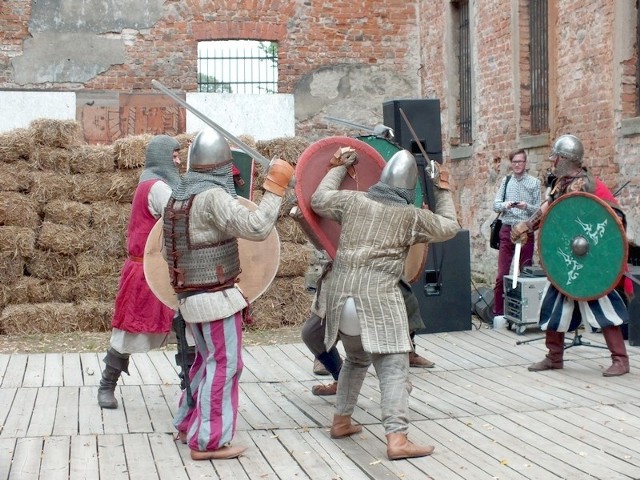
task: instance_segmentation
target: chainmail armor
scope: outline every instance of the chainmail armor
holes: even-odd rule
[[[383,182],[378,182],[369,188],[365,195],[366,197],[384,204],[413,204],[415,197],[415,189],[408,189],[397,187],[393,187]]]
[[[236,199],[237,197],[233,180],[232,167],[232,163],[229,162],[214,169],[205,172],[188,170],[183,176],[179,185],[173,191],[172,198],[177,200],[184,201],[197,194],[212,188],[222,188]]]
[[[176,208],[173,197],[169,202],[166,208],[163,222],[165,245],[168,259],[171,283],[176,293],[195,291],[215,291],[226,285],[232,284],[241,272],[237,238],[233,238],[214,244],[192,244],[189,237],[189,218],[194,196],[191,197]]]

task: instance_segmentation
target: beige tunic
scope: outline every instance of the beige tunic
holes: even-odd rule
[[[451,192],[435,189],[436,213],[416,208],[412,205],[385,205],[367,198],[364,192],[337,190],[347,172],[343,166],[330,169],[312,197],[311,206],[318,215],[337,220],[342,225],[338,248],[329,280],[322,285],[327,294],[327,325],[325,344],[328,348],[334,344],[338,334],[339,316],[345,301],[349,296],[354,298],[361,329],[362,344],[366,352],[384,354],[408,352],[412,350],[405,304],[398,283],[403,273],[405,261],[409,248],[413,244],[445,241],[455,236],[459,229]]]
[[[189,227],[190,240],[195,243],[215,243],[234,237],[257,241],[264,240],[275,226],[282,198],[270,192],[265,193],[256,211],[250,211],[221,188],[213,188],[196,195],[192,207]],[[194,295],[181,300],[179,307],[185,321],[189,323],[203,323],[226,318],[245,308],[248,303],[239,288],[235,286],[225,290]]]

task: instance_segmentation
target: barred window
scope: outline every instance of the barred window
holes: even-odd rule
[[[260,94],[278,93],[278,47],[276,42],[247,40],[226,40],[222,41],[206,41],[198,43],[198,92]]]
[[[460,140],[460,144],[472,144],[472,88],[470,38],[469,4],[468,0],[459,0],[452,5],[454,5],[454,14],[457,20],[458,60],[459,88],[458,111],[458,124]]]
[[[537,134],[548,131],[549,106],[548,27],[548,0],[529,0],[529,33],[530,37],[529,50],[530,67],[531,111],[531,133]]]

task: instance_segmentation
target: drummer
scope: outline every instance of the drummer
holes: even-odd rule
[[[543,294],[538,325],[545,333],[545,342],[548,352],[544,359],[527,367],[531,371],[540,371],[563,368],[564,339],[566,331],[576,331],[584,319],[594,329],[601,329],[612,358],[612,365],[601,373],[606,377],[624,375],[630,371],[628,356],[621,327],[629,318],[627,309],[628,297],[633,291],[630,281],[624,275],[620,284],[609,293],[591,301],[579,301],[562,294],[553,284],[549,284]],[[573,135],[562,135],[554,142],[549,159],[553,162],[552,169],[556,178],[548,199],[541,206],[540,210],[525,222],[518,223],[511,229],[511,241],[526,243],[529,233],[539,228],[542,216],[556,199],[571,192],[585,192],[593,194],[611,206],[624,222],[624,216],[616,199],[606,186],[583,166],[584,147],[580,139]],[[557,229],[562,229],[563,225],[558,225]]]

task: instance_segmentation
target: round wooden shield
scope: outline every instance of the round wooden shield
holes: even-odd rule
[[[628,256],[628,244],[622,223],[611,207],[594,195],[583,192],[575,192],[565,195],[553,202],[543,217],[538,237],[538,244],[541,264],[549,280],[561,293],[575,300],[586,301],[597,299],[607,294],[617,286],[624,272]]]
[[[238,279],[237,285],[248,299],[251,304],[266,291],[275,277],[280,263],[280,240],[277,232],[274,227],[266,240],[256,242],[239,238],[238,243],[240,263],[242,271]],[[178,305],[177,297],[170,282],[168,265],[162,254],[164,243],[162,218],[155,225],[151,231],[146,242],[143,262],[146,281],[154,294],[163,304],[177,311]],[[251,210],[255,210],[258,206],[249,200],[239,196],[238,201],[243,205]]]

